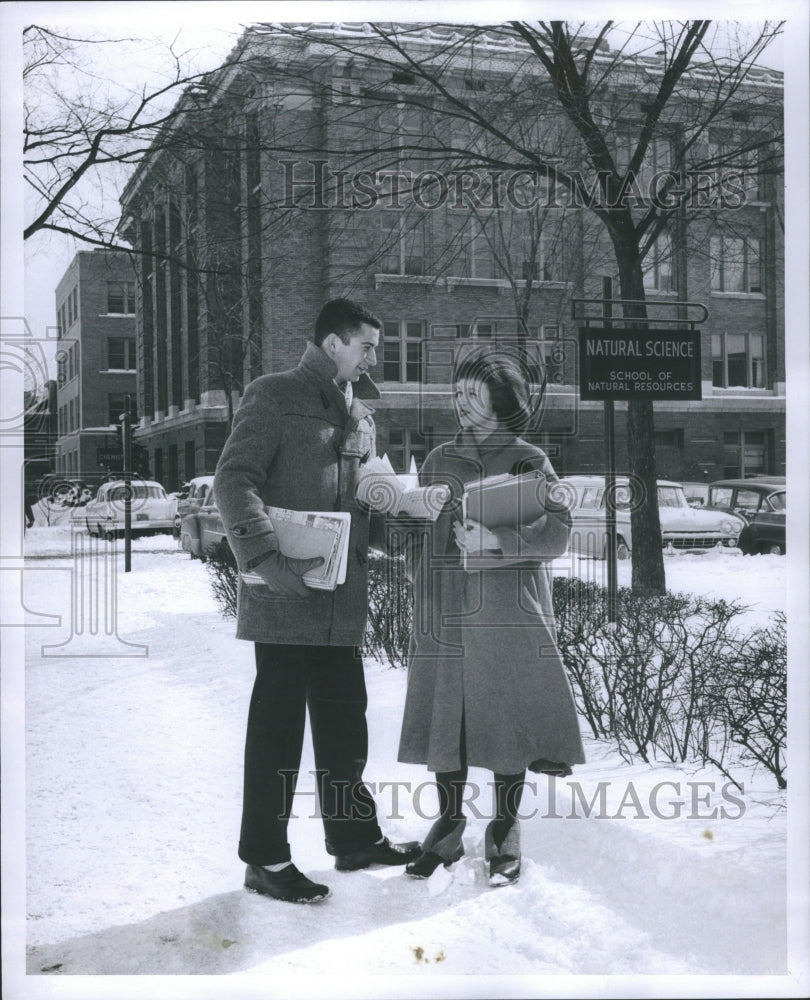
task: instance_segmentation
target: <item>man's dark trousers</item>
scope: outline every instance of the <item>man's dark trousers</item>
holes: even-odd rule
[[[300,763],[307,707],[309,711],[319,796],[328,853],[343,854],[374,843],[382,837],[373,800],[362,778],[369,748],[366,716],[367,698],[362,660],[355,646],[316,646],[255,643],[257,673],[250,703],[245,750],[243,812],[238,856],[249,865],[275,864],[291,860],[287,830]],[[311,806],[302,815],[312,815]]]

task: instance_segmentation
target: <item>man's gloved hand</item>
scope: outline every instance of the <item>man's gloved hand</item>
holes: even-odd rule
[[[318,557],[305,559],[284,557],[279,551],[272,553],[253,568],[253,572],[258,574],[272,592],[279,595],[294,596],[308,596],[313,592],[302,580],[303,574],[323,564],[324,558]]]

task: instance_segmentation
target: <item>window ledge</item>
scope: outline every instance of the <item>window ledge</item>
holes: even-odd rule
[[[711,296],[721,298],[733,299],[760,300],[765,301],[766,295],[760,292],[729,292],[717,290],[711,290]]]
[[[456,287],[474,287],[504,289],[510,289],[513,285],[507,278],[447,277],[440,277],[433,275],[409,275],[385,273],[374,273],[375,287],[385,284],[416,285],[431,285],[437,288],[446,288],[450,290]],[[569,283],[563,280],[553,280],[533,279],[533,285],[541,288],[563,289],[567,287]],[[514,281],[515,286],[519,288],[526,288],[527,282],[524,278]]]
[[[509,284],[507,280],[494,278],[493,279],[479,278],[448,277],[445,279],[448,290],[458,287],[503,288],[508,288]]]
[[[712,385],[712,396],[733,396],[744,395],[747,397],[772,397],[779,394],[775,390],[766,388],[759,388],[740,386],[721,387]]]
[[[440,287],[443,283],[443,279],[428,275],[410,275],[383,273],[374,273],[375,287],[379,287],[382,284],[425,285],[430,285],[434,284]]]

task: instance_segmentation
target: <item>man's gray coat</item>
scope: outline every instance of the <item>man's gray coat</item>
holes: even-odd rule
[[[309,343],[297,369],[263,376],[248,385],[216,469],[214,494],[240,572],[260,573],[262,560],[278,546],[265,507],[276,506],[299,510],[351,512],[351,528],[346,582],[333,591],[311,590],[307,597],[274,594],[264,583],[248,583],[239,575],[237,637],[255,642],[322,645],[359,645],[363,642],[367,613],[367,562],[370,516],[356,504],[354,495],[359,465],[375,454],[375,429],[371,409],[362,398],[379,398],[379,391],[365,374],[355,384],[350,413],[343,394],[333,380],[338,369],[318,346]]]

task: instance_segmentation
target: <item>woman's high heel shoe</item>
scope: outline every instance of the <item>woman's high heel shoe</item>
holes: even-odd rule
[[[488,824],[485,835],[485,855],[489,862],[489,884],[494,887],[504,886],[517,882],[521,871],[520,830],[519,824],[516,819],[499,848],[495,844],[492,830],[493,823]]]
[[[459,845],[455,852],[450,858],[446,858],[432,851],[423,852],[417,859],[407,865],[405,869],[406,874],[415,878],[429,878],[440,865],[447,868],[462,857],[464,853],[463,846]]]
[[[461,858],[464,854],[464,849],[461,838],[466,826],[466,818],[461,818],[449,833],[442,835],[444,825],[441,819],[436,822],[429,832],[422,845],[422,852],[420,856],[406,866],[405,873],[412,877],[421,879],[430,877],[441,864],[446,868]]]

